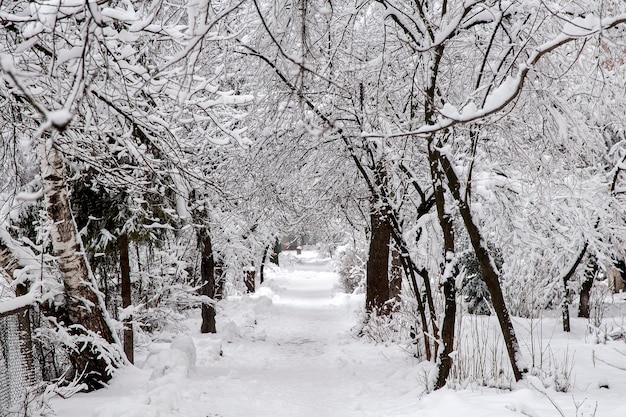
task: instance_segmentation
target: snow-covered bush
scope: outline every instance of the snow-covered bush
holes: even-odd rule
[[[449,382],[463,386],[468,383],[476,383],[480,385],[504,388],[509,388],[514,380],[510,370],[510,366],[505,347],[501,337],[494,318],[474,315],[460,315],[456,330],[453,362]]]
[[[46,317],[47,322],[39,327],[36,332],[36,340],[44,346],[46,350],[55,355],[52,359],[54,365],[63,367],[63,373],[59,380],[61,385],[67,384],[71,385],[81,378],[84,368],[85,358],[93,358],[101,362],[102,366],[101,372],[110,374],[127,363],[124,354],[118,345],[108,343],[99,335],[79,325],[74,325],[67,327],[52,317]],[[96,389],[100,386],[84,386],[89,389]]]
[[[144,367],[153,370],[149,380],[157,379],[169,374],[175,374],[187,376],[191,368],[195,367],[196,361],[196,349],[192,337],[185,335],[178,335],[172,342],[169,348],[151,353],[146,360]]]
[[[401,296],[401,300],[388,300],[394,304],[390,307],[391,313],[378,315],[374,312],[370,314],[360,330],[359,334],[367,338],[376,343],[384,343],[391,342],[405,345],[406,346],[414,345],[423,346],[423,333],[419,330],[421,327],[417,306],[413,299],[406,298]],[[415,352],[418,357],[421,353],[421,349],[419,347]]]
[[[363,292],[365,283],[367,255],[365,249],[358,247],[347,247],[343,250],[338,252],[338,255],[336,263],[337,273],[339,274],[342,286],[347,293]]]

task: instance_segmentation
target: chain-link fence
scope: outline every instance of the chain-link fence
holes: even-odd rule
[[[26,310],[4,317],[0,317],[0,417],[5,417],[11,415],[11,409],[19,409],[20,404],[24,399],[27,389],[35,384],[37,380],[35,366],[33,358],[33,346],[31,337],[30,312]]]

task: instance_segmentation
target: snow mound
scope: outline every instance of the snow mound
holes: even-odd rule
[[[271,308],[273,304],[273,300],[267,296],[256,296],[255,298],[251,297],[250,300],[253,300],[252,310],[257,314],[264,313],[268,312]]]
[[[198,355],[200,359],[197,366],[205,366],[218,360],[223,356],[223,339],[204,338],[198,340],[197,345]]]
[[[187,356],[190,366],[195,366],[196,362],[196,349],[193,338],[188,335],[179,335],[173,340],[171,344],[170,349],[174,350],[178,350],[182,352]]]
[[[189,373],[190,368],[194,367],[196,362],[196,349],[192,337],[185,335],[180,335],[173,340],[169,348],[155,352],[150,353],[143,367],[153,370],[149,380],[154,380],[165,376],[171,374],[187,377]]]
[[[228,320],[222,327],[220,332],[222,336],[226,341],[231,342],[236,339],[240,338],[241,336],[239,329],[237,325],[233,320]]]
[[[188,375],[190,364],[187,355],[182,351],[175,349],[167,349],[157,353],[156,355],[151,355],[147,360],[145,364],[153,370],[149,380],[157,379],[169,374],[173,373],[185,376]]]

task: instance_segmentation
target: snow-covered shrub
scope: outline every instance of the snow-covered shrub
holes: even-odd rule
[[[449,382],[463,386],[469,383],[475,383],[480,385],[504,388],[510,388],[514,380],[506,350],[496,320],[492,317],[459,314],[456,328],[455,341],[455,347],[453,355],[453,365],[450,372]]]
[[[169,374],[175,374],[187,376],[191,368],[195,367],[196,359],[196,348],[193,339],[187,335],[178,335],[172,342],[169,348],[157,351],[151,352],[145,362],[144,368],[153,369],[149,380],[154,380]]]
[[[183,352],[187,357],[189,365],[193,367],[196,363],[196,350],[195,345],[193,340],[190,336],[186,335],[178,335],[171,343],[170,349],[174,349]]]
[[[47,381],[38,383],[27,388],[20,401],[13,405],[7,410],[2,410],[6,414],[0,414],[4,417],[51,417],[56,415],[50,405],[50,400],[55,397],[59,397],[66,399],[77,393],[85,390],[86,385],[75,380],[70,382],[64,381],[52,383]]]
[[[363,292],[365,284],[367,255],[365,249],[357,247],[346,247],[344,250],[339,252],[336,263],[337,273],[339,274],[341,283],[344,289],[348,293]]]
[[[587,331],[593,343],[605,343],[610,340],[617,340],[622,339],[626,340],[626,331],[623,324],[619,325],[615,322],[611,323],[607,323],[604,319],[609,304],[605,301],[613,294],[611,288],[607,285],[606,281],[602,282],[596,281],[590,291],[589,310],[589,317],[587,325]]]
[[[119,345],[109,343],[99,335],[79,325],[74,325],[67,327],[53,318],[47,318],[47,324],[37,329],[36,339],[56,354],[55,358],[66,364],[61,380],[71,385],[73,380],[79,379],[84,367],[85,358],[100,362],[101,372],[110,374],[127,363],[125,356]],[[90,389],[100,388],[94,378],[92,386],[86,387]]]
[[[420,328],[417,307],[413,301],[402,297],[401,301],[391,300],[388,302],[394,304],[390,309],[392,313],[379,315],[374,312],[369,315],[360,331],[360,335],[368,338],[376,343],[382,343],[391,342],[409,344],[415,344],[418,332],[417,329]]]

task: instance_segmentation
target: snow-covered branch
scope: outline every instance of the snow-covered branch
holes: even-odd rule
[[[487,96],[484,104],[481,108],[477,107],[473,100],[467,100],[467,104],[460,110],[448,103],[438,109],[440,116],[437,123],[430,125],[425,125],[415,130],[386,134],[365,132],[361,135],[365,138],[388,138],[408,136],[428,137],[434,133],[444,130],[459,124],[475,121],[497,113],[502,110],[516,99],[522,90],[526,79],[529,73],[542,58],[566,44],[584,38],[588,38],[620,25],[626,23],[626,13],[616,16],[602,19],[591,16],[584,18],[579,18],[565,25],[559,35],[535,48],[529,53],[529,57],[520,65],[516,75],[507,77],[502,83]]]

